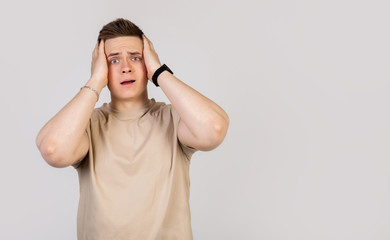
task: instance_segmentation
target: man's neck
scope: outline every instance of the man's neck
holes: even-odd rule
[[[129,111],[142,108],[144,106],[149,102],[148,95],[146,94],[136,99],[125,99],[127,100],[113,98],[112,96],[111,100],[110,104],[109,102],[110,107],[118,111]]]

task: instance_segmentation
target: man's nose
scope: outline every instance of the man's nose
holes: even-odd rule
[[[122,67],[122,73],[127,73],[133,71],[131,70],[132,68],[128,62],[126,61],[125,61]]]

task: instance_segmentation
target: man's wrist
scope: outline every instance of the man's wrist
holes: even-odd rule
[[[84,85],[89,86],[93,88],[100,94],[100,93],[105,86],[105,84],[100,80],[93,77],[92,77],[87,81],[88,82]]]
[[[152,78],[152,82],[157,86],[155,87],[159,87],[158,81],[158,77],[164,72],[166,71],[172,74],[173,74],[173,73],[169,67],[166,65],[164,64],[156,70],[153,74]]]
[[[96,102],[97,101],[99,100],[99,95],[101,95],[97,92],[98,91],[93,88],[87,85],[86,85],[82,87],[81,86],[80,91],[84,89],[85,88],[95,93],[97,98]]]
[[[152,67],[150,72],[150,76],[153,76],[157,69],[158,70],[162,65],[163,64],[159,64],[157,65]],[[149,80],[153,81],[152,78]]]

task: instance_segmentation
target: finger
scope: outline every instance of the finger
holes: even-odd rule
[[[145,35],[142,35],[143,39],[143,43],[144,47],[148,45],[148,40]]]
[[[93,52],[93,56],[96,56],[98,52],[98,47],[99,43],[97,42],[94,48]]]
[[[104,42],[105,44],[104,40],[101,40],[99,44],[99,50],[104,49]]]
[[[105,50],[104,46],[105,46],[104,40],[101,40],[99,46],[99,54],[104,55],[105,54]]]
[[[144,42],[146,42],[148,46],[153,47],[153,45],[151,41],[149,40],[151,39],[149,39],[144,35],[143,34]]]

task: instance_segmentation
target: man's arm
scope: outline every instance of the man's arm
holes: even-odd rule
[[[37,135],[36,143],[43,157],[49,165],[60,168],[69,166],[84,158],[89,149],[89,142],[85,130],[94,108],[97,98],[96,94],[89,89],[83,88],[75,97],[52,118],[44,126]],[[97,43],[93,52],[91,77],[86,85],[91,87],[100,93],[107,83],[107,62],[104,51],[104,41],[101,41],[101,45]]]
[[[192,147],[199,150],[206,151],[214,149],[222,142],[226,135],[229,123],[229,119],[224,110],[215,103],[186,84],[167,71],[163,71],[158,78],[158,83],[165,94],[168,98],[179,115],[181,119],[178,128],[178,138],[184,145]],[[145,63],[148,73],[148,78],[151,80],[153,74],[161,65],[157,54],[150,40],[144,36],[144,57]]]

